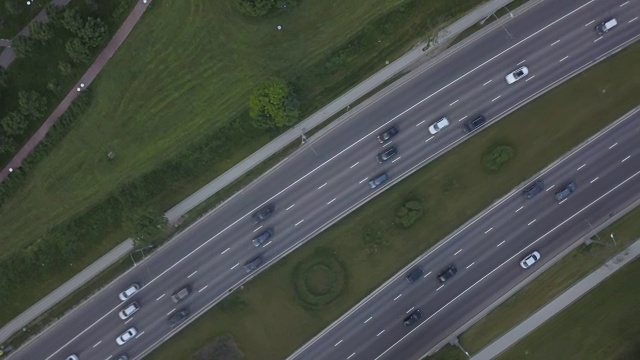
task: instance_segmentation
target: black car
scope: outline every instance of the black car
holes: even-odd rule
[[[455,265],[451,263],[448,267],[438,274],[438,280],[442,283],[446,282],[448,280],[452,277],[457,273],[457,269]]]
[[[129,358],[127,354],[123,354],[119,355],[116,359],[117,360],[128,360]]]
[[[380,174],[372,179],[368,182],[371,189],[374,189],[388,180],[388,176],[386,172],[381,174]]]
[[[422,313],[420,309],[416,309],[408,316],[403,320],[405,326],[410,326],[416,323],[422,317]]]
[[[410,284],[420,279],[424,274],[424,269],[420,266],[413,270],[408,274],[407,274],[406,278]]]
[[[537,180],[537,181],[530,185],[522,191],[526,195],[527,199],[530,199],[544,190],[544,181],[542,180]]]
[[[388,141],[394,136],[399,133],[399,129],[395,126],[393,126],[380,134],[379,133],[378,139],[380,143],[384,143]]]
[[[256,221],[257,222],[261,222],[265,220],[270,216],[272,215],[275,210],[275,205],[273,204],[269,204],[262,208],[257,211],[253,216],[253,217]]]
[[[255,270],[263,264],[263,260],[262,256],[258,256],[248,261],[244,266],[244,268],[247,273],[249,273]]]
[[[253,246],[258,247],[259,247],[269,240],[273,235],[274,233],[272,229],[267,229],[259,235],[252,240],[252,242]]]
[[[171,327],[172,327],[180,323],[186,319],[190,314],[190,312],[188,308],[183,308],[175,312],[168,317],[168,321]]]
[[[486,119],[484,116],[480,115],[474,119],[464,124],[465,128],[469,133],[474,131],[485,124],[486,123]]]
[[[577,187],[577,186],[574,182],[570,182],[572,183],[567,184],[563,189],[557,192],[556,192],[555,196],[557,200],[557,201],[561,201],[565,199],[574,192],[576,191]]]
[[[397,154],[398,152],[396,147],[390,147],[385,151],[381,153],[378,154],[377,157],[379,163],[383,163],[385,162]]]

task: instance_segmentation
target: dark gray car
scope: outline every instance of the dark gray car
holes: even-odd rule
[[[252,240],[252,242],[253,246],[258,247],[259,247],[266,243],[273,235],[274,234],[273,229],[272,230],[271,228],[264,231]]]
[[[269,204],[260,209],[255,213],[254,213],[253,217],[256,222],[260,222],[265,220],[272,215],[275,210],[275,205],[273,204]]]
[[[248,273],[252,272],[258,268],[263,264],[263,261],[262,256],[257,256],[246,263],[244,266],[245,271]]]
[[[565,199],[574,192],[576,191],[577,187],[577,185],[573,182],[568,183],[563,189],[557,192],[556,192],[555,196],[557,200],[557,201],[561,201]]]
[[[474,119],[468,122],[464,125],[467,132],[472,132],[484,125],[486,123],[486,119],[484,116],[480,115]]]
[[[373,189],[374,189],[382,184],[388,180],[388,176],[386,172],[381,174],[380,174],[375,177],[368,182],[368,183],[372,190]]]
[[[542,180],[537,180],[537,181],[530,185],[522,191],[526,195],[527,199],[530,199],[544,190],[544,181]]]
[[[380,134],[379,133],[378,139],[380,143],[384,143],[388,141],[394,136],[399,133],[399,129],[395,126],[393,126]]]
[[[448,267],[438,274],[438,280],[442,283],[446,282],[448,280],[452,277],[457,273],[457,269],[455,265],[451,263]]]
[[[423,267],[419,266],[418,267],[411,271],[406,277],[406,278],[410,284],[418,280],[424,275],[424,271]]]
[[[172,327],[180,323],[186,319],[190,314],[190,310],[187,308],[183,308],[171,314],[168,318],[168,322],[171,327]]]
[[[385,162],[396,155],[398,151],[396,147],[391,147],[389,148],[383,152],[378,154],[377,157],[379,163],[383,163]]]
[[[415,309],[410,315],[403,319],[404,325],[406,326],[410,326],[416,323],[422,316],[421,310],[419,309]]]

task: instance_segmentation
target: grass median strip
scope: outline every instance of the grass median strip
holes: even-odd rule
[[[217,307],[205,314],[150,355],[150,359],[171,359],[193,353],[219,335],[231,333],[247,358],[276,359],[284,358],[337,318],[419,254],[432,246],[467,220],[487,207],[496,199],[637,105],[637,95],[640,91],[640,80],[628,75],[640,73],[640,45],[635,44],[602,63],[576,77],[502,120],[388,190],[261,274],[235,294],[244,304],[241,311]],[[331,249],[344,264],[348,277],[346,289],[330,305],[319,310],[312,310],[302,305],[296,298],[292,277],[296,264],[312,255],[319,248]],[[482,166],[482,155],[498,143],[509,144],[514,148],[512,161],[503,164],[498,172],[488,172]],[[419,201],[424,217],[405,228],[394,222],[400,208],[409,201]],[[376,245],[376,251],[370,251],[371,241]]]

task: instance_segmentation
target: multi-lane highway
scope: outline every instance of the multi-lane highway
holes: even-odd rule
[[[167,316],[183,306],[191,308],[191,319],[256,273],[246,274],[242,264],[260,253],[269,265],[378,192],[370,189],[366,180],[382,171],[388,171],[391,183],[466,139],[462,124],[481,112],[492,123],[501,115],[563,78],[640,37],[640,1],[567,0],[563,1],[546,1],[507,22],[508,34],[500,27],[415,73],[407,82],[374,103],[354,113],[352,118],[307,144],[278,167],[183,233],[152,256],[93,297],[39,337],[13,354],[14,359],[63,359],[74,352],[82,359],[111,359],[124,352],[132,359],[143,355],[179,328],[167,325]],[[619,144],[600,155],[611,158],[596,160],[601,149],[588,151],[586,166],[572,176],[578,183],[578,192],[564,204],[554,204],[548,192],[527,203],[509,225],[499,216],[486,215],[482,221],[489,230],[490,239],[505,238],[512,232],[522,231],[523,237],[483,251],[466,236],[450,241],[430,256],[437,259],[432,265],[445,266],[447,261],[456,261],[460,272],[446,286],[436,291],[431,277],[407,287],[406,281],[394,281],[371,300],[380,306],[379,314],[353,335],[348,328],[357,324],[357,317],[366,315],[368,305],[361,308],[303,351],[297,358],[348,358],[373,358],[384,353],[412,357],[425,349],[414,342],[421,330],[432,336],[451,330],[447,314],[460,321],[482,304],[482,296],[517,281],[518,277],[508,277],[508,281],[484,281],[475,286],[480,296],[475,302],[455,303],[455,310],[435,312],[477,280],[476,275],[490,272],[497,263],[518,252],[526,242],[524,234],[542,233],[555,225],[554,218],[568,215],[597,198],[589,193],[605,193],[640,166],[628,136],[632,132],[625,124],[626,131],[611,130],[601,140]],[[377,134],[392,124],[401,130],[388,146],[397,146],[399,154],[382,166],[375,157],[383,148],[376,139]],[[127,304],[120,301],[117,294],[134,282],[144,286],[133,298],[142,308],[127,320],[121,320],[117,313]],[[408,333],[397,319],[412,307],[421,307],[425,316],[412,335],[396,346],[390,347]],[[255,224],[250,214],[266,203],[275,203],[276,211],[265,223]],[[593,30],[594,24],[615,14],[620,25],[600,38]],[[503,76],[523,64],[529,67],[529,76],[512,85],[507,85]],[[264,247],[253,248],[251,238],[266,228],[274,228],[275,235]],[[170,299],[171,293],[186,284],[192,285],[193,293],[177,307]],[[452,124],[434,137],[427,130],[429,124],[446,114]],[[547,186],[559,185],[570,175],[564,166],[547,175]],[[138,335],[122,346],[116,345],[116,337],[133,325]],[[500,208],[500,214],[514,206],[524,206],[521,198],[511,197]],[[629,193],[628,186],[638,186],[637,180],[630,180],[609,194]],[[570,221],[553,233],[575,232],[578,225]],[[510,261],[490,276],[496,280],[496,272],[514,273]],[[543,261],[558,250],[552,246],[542,247]],[[600,207],[607,211],[616,203],[601,199]],[[625,151],[629,157],[622,166],[615,165]],[[410,290],[401,298],[405,303],[386,301]],[[461,246],[462,251],[456,255],[451,254],[453,244]],[[334,348],[333,337],[342,342]],[[417,300],[421,294],[431,301]],[[621,140],[613,140],[612,134],[618,134]],[[544,245],[548,236],[537,244]],[[472,264],[473,272],[465,269]]]

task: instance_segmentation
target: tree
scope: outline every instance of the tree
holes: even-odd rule
[[[129,232],[138,245],[145,245],[150,243],[158,238],[165,233],[166,227],[168,221],[162,212],[156,208],[145,206],[147,207],[141,207],[131,210],[125,217],[124,225],[126,230]]]
[[[6,1],[5,4],[5,8],[8,14],[13,15],[17,15],[21,13],[22,8],[19,6],[18,6],[17,2],[11,1]]]
[[[52,79],[51,81],[47,83],[47,86],[46,86],[48,90],[55,94],[59,93],[62,89],[60,82],[56,79]]]
[[[28,124],[28,120],[21,114],[17,112],[10,112],[0,121],[0,125],[4,131],[5,134],[9,136],[14,136],[23,134]]]
[[[5,87],[7,84],[8,76],[8,71],[4,67],[0,66],[0,88]]]
[[[29,24],[29,37],[32,39],[41,43],[45,43],[48,40],[54,35],[52,27],[48,23],[44,23],[39,21],[34,21]]]
[[[16,35],[12,40],[12,46],[17,56],[21,57],[25,57],[31,54],[33,44],[33,40],[23,35]]]
[[[236,6],[241,13],[247,16],[255,17],[264,16],[272,9],[276,6],[276,0],[235,0]]]
[[[65,43],[65,48],[68,54],[71,58],[73,62],[78,63],[88,63],[90,60],[90,55],[89,51],[87,47],[80,38],[71,38]]]
[[[67,62],[61,61],[59,61],[58,64],[58,68],[60,71],[62,75],[67,76],[71,74],[73,70],[73,69],[72,65]]]
[[[49,22],[54,25],[58,25],[63,20],[65,8],[63,6],[59,6],[54,3],[56,2],[49,2],[45,7],[46,12],[47,16]]]
[[[37,92],[33,91],[21,91],[18,95],[18,102],[20,113],[25,116],[39,119],[43,117],[47,108],[47,99],[43,96]]]
[[[259,128],[279,128],[291,126],[298,120],[299,112],[299,104],[295,95],[292,90],[284,80],[277,78],[270,78],[259,86],[249,99],[249,113],[254,125]]]
[[[87,47],[97,47],[101,45],[104,41],[108,33],[108,27],[101,19],[97,18],[93,18],[89,17],[86,21],[83,28],[79,31],[78,35],[83,42]]]
[[[15,151],[15,143],[12,138],[11,138],[6,134],[4,134],[0,132],[0,154],[11,153]]]
[[[71,8],[67,8],[62,15],[61,22],[62,26],[69,31],[75,35],[79,34],[84,25],[84,22],[81,17],[79,13],[75,9]]]

